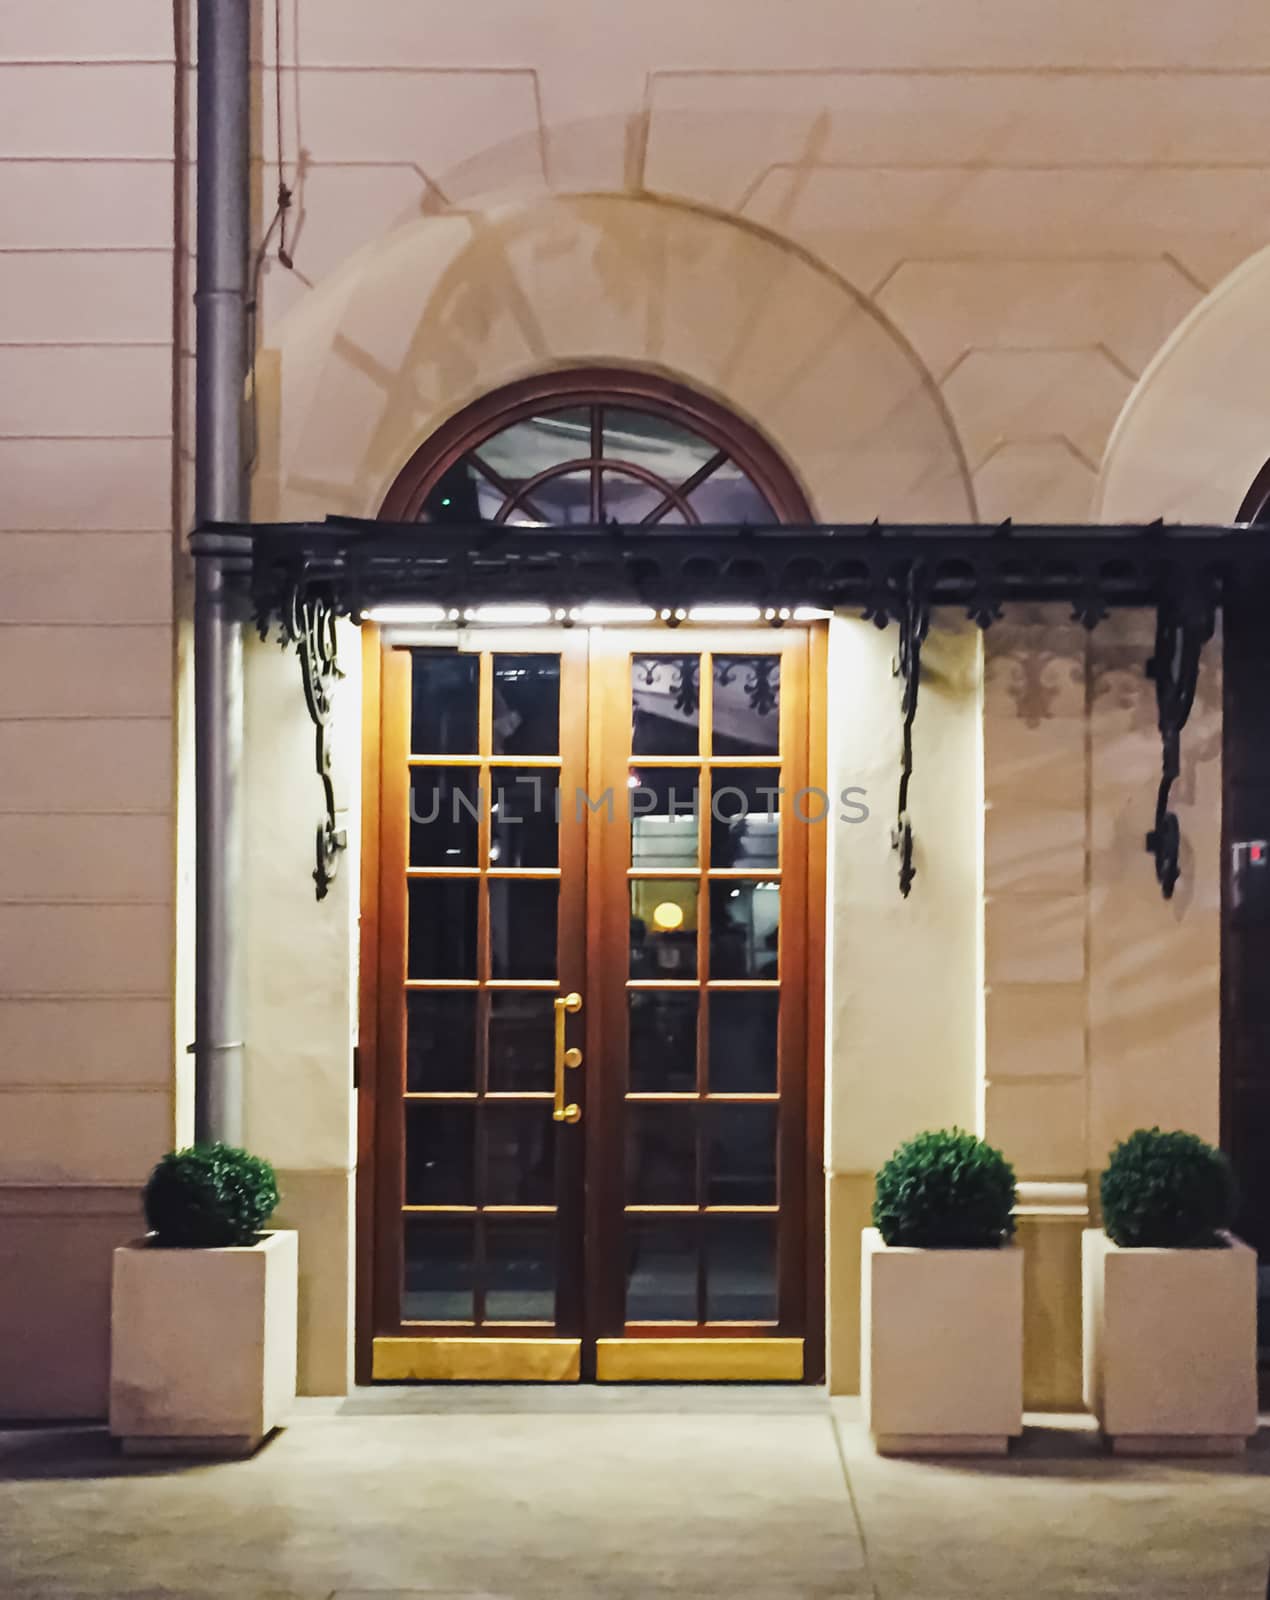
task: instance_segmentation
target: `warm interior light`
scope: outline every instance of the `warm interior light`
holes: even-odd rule
[[[760,621],[761,613],[757,606],[701,606],[691,608],[688,613],[688,620],[698,623],[746,623]]]
[[[542,624],[552,621],[552,613],[550,607],[539,605],[492,605],[468,609],[464,613],[464,620],[469,622],[507,624]]]
[[[569,614],[574,622],[590,625],[646,623],[656,620],[657,612],[649,607],[593,604],[574,608]]]
[[[652,912],[652,921],[655,927],[662,931],[672,931],[681,927],[684,921],[684,912],[681,906],[671,901],[665,901],[658,904]]]
[[[402,604],[404,605],[385,605],[372,608],[365,612],[365,618],[371,622],[383,624],[404,624],[441,622],[447,619],[445,609],[435,606]]]
[[[831,611],[810,606],[800,606],[793,609],[793,620],[800,622],[807,622],[830,619],[834,615]]]

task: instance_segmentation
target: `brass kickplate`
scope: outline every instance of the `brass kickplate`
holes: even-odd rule
[[[510,1338],[503,1339],[376,1337],[373,1343],[372,1377],[382,1381],[531,1382],[577,1382],[580,1377],[580,1339]]]

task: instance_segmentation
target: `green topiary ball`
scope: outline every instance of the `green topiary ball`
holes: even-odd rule
[[[279,1194],[272,1164],[235,1147],[214,1142],[168,1153],[154,1168],[144,1190],[145,1216],[159,1246],[206,1248],[251,1244],[278,1204]]]
[[[872,1217],[886,1245],[931,1248],[993,1248],[1005,1244],[1014,1232],[1012,1212],[1016,1198],[1015,1171],[1000,1152],[969,1132],[954,1129],[922,1133],[899,1147],[877,1175]]]
[[[1105,1233],[1117,1244],[1126,1247],[1206,1248],[1222,1245],[1218,1232],[1229,1228],[1236,1207],[1233,1176],[1226,1156],[1191,1132],[1164,1132],[1157,1128],[1137,1130],[1114,1148],[1100,1184]]]

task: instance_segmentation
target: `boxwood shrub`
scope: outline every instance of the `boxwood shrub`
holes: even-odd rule
[[[1222,1245],[1221,1231],[1229,1228],[1236,1208],[1232,1170],[1224,1154],[1192,1133],[1181,1131],[1164,1132],[1157,1127],[1137,1130],[1115,1147],[1099,1182],[1105,1231],[1116,1244],[1127,1247],[1207,1248]]]
[[[144,1190],[145,1214],[158,1246],[207,1248],[251,1244],[278,1204],[279,1194],[274,1169],[268,1161],[223,1143],[209,1143],[167,1153],[154,1168]]]
[[[1012,1237],[1016,1184],[1014,1171],[1001,1152],[970,1132],[954,1129],[922,1133],[900,1146],[877,1174],[872,1221],[888,1245],[934,1248],[991,1248],[1003,1245]]]

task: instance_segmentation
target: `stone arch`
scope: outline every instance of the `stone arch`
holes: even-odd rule
[[[1249,258],[1188,315],[1152,361],[1127,400],[1109,440],[1102,464],[1094,510],[1095,519],[1110,522],[1150,520],[1160,515],[1169,520],[1223,523],[1234,520],[1270,451],[1270,432],[1265,403],[1266,372],[1270,359],[1270,251],[1266,249]]]
[[[732,219],[675,202],[597,194],[422,218],[363,248],[277,326],[274,404],[263,393],[256,514],[280,518],[375,514],[387,488],[418,445],[454,413],[491,390],[554,369],[601,364],[658,373],[712,398],[767,435],[798,475],[815,514],[827,520],[973,520],[974,504],[959,441],[929,375],[904,340],[863,297],[797,247]]]

